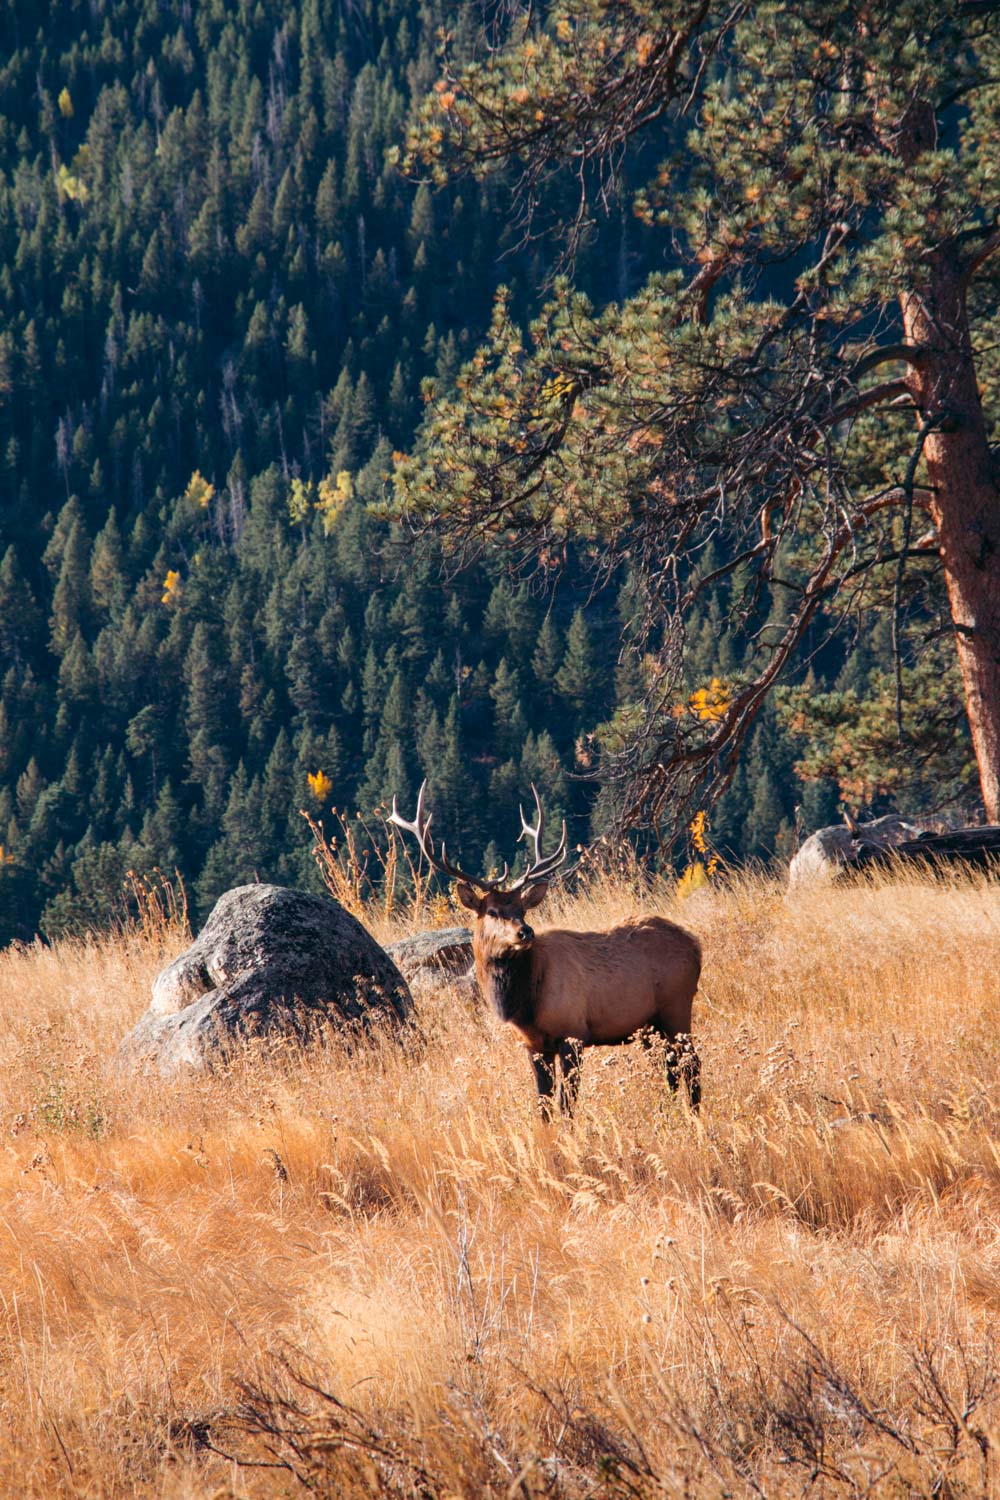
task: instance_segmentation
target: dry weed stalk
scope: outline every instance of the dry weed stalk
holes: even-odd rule
[[[420,919],[429,911],[440,919],[440,905],[450,911],[447,900],[427,901],[431,873],[422,869],[394,828],[388,826],[377,833],[359,813],[354,820],[334,806],[331,811],[339,832],[328,838],[322,823],[303,810],[301,814],[305,819],[313,836],[313,853],[325,885],[335,899],[356,917],[372,926],[373,915],[384,925],[401,916]],[[401,897],[399,887],[405,873],[407,894]],[[376,815],[385,815],[386,809],[376,809]]]
[[[120,907],[112,922],[112,931],[121,935],[125,942],[145,944],[151,947],[163,947],[178,937],[190,938],[190,929],[186,889],[179,872],[175,871],[172,879],[157,867],[147,874],[130,869],[124,883]]]

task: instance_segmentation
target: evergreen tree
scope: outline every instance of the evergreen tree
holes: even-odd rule
[[[117,618],[123,611],[127,597],[127,587],[122,544],[114,509],[110,509],[105,526],[97,533],[91,554],[89,583],[91,597],[95,607],[106,616]]]
[[[52,599],[52,613],[50,619],[50,646],[55,655],[61,656],[80,631],[88,624],[90,543],[81,521],[74,521],[67,535],[62,553],[58,578]]]
[[[578,721],[583,721],[598,698],[600,686],[596,679],[596,659],[589,628],[582,610],[578,608],[573,615],[567,635],[565,654],[555,678],[555,685],[558,692],[573,708]]]
[[[449,48],[407,157],[442,181],[453,171],[515,168],[528,220],[557,178],[585,157],[595,172],[639,170],[648,155],[650,121],[677,120],[661,167],[634,196],[635,211],[674,262],[618,305],[597,309],[579,286],[560,280],[524,336],[507,292],[499,295],[489,336],[453,397],[442,375],[417,450],[396,468],[397,510],[435,523],[451,543],[491,534],[544,547],[544,561],[579,538],[605,573],[616,564],[638,567],[645,580],[642,639],[662,679],[631,729],[633,780],[628,801],[657,823],[669,801],[678,813],[727,786],[752,717],[810,637],[818,613],[854,596],[865,576],[868,607],[898,610],[909,570],[915,508],[932,520],[939,544],[924,551],[956,651],[985,814],[1000,821],[1000,476],[991,460],[994,418],[983,397],[998,314],[989,268],[1000,242],[991,183],[997,164],[995,37],[980,6],[950,0],[934,9],[884,0],[867,8],[754,4],[575,13],[572,27],[557,8],[519,18],[485,62]],[[674,712],[686,675],[686,623],[700,590],[729,587],[728,613],[754,668],[712,715]],[[589,177],[580,176],[580,198],[561,215],[573,250],[589,210]],[[710,543],[722,558],[715,574],[698,571]],[[670,55],[671,67],[651,72],[650,59]],[[958,538],[982,536],[979,553]]]
[[[552,702],[556,684],[556,679],[562,660],[563,654],[558,630],[551,613],[547,613],[540,629],[534,653],[532,657],[532,668],[539,685],[543,699],[547,704]]]
[[[31,590],[21,573],[14,547],[9,545],[0,563],[0,673],[5,673],[10,666],[19,667],[32,656],[40,622],[39,610]]]
[[[528,726],[521,700],[521,687],[519,675],[509,667],[505,657],[500,660],[489,691],[494,707],[495,737],[497,749],[502,757],[509,758],[519,753],[527,732]]]

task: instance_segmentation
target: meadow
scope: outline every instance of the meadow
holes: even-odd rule
[[[575,897],[555,897],[538,915],[581,928],[656,909],[699,933],[707,960],[695,1016],[706,1098],[698,1120],[666,1092],[657,1059],[636,1046],[588,1054],[577,1118],[545,1127],[536,1117],[530,1069],[515,1039],[479,1007],[446,986],[423,998],[410,1045],[242,1060],[222,1076],[182,1082],[136,1079],[115,1070],[114,1049],[145,1007],[154,974],[186,944],[180,921],[164,915],[102,935],[0,953],[0,1494],[198,1500],[299,1495],[581,1500],[585,1497],[924,1496],[947,1500],[1000,1493],[1000,1357],[994,1332],[1000,1307],[1000,884],[916,878],[787,895],[774,881],[750,876],[693,893],[608,879]],[[422,924],[372,912],[373,931],[383,941]]]

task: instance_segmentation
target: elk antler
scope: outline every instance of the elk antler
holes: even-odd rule
[[[511,886],[510,890],[519,890],[528,883],[550,879],[553,873],[566,857],[567,831],[564,819],[560,842],[556,850],[548,856],[541,857],[541,844],[545,824],[544,815],[537,788],[532,784],[538,823],[533,827],[527,823],[522,809],[519,805],[522,828],[518,841],[531,837],[534,845],[534,856],[524,874]]]
[[[426,778],[419,789],[415,819],[411,822],[407,821],[399,814],[394,795],[391,813],[387,820],[403,830],[413,833],[417,840],[421,853],[434,870],[451,878],[477,887],[484,892],[496,890],[503,885],[509,875],[509,866],[505,864],[503,873],[496,881],[470,875],[447,859],[445,845],[442,840],[439,856],[435,855],[429,832],[433,813],[424,814],[424,800],[427,783]]]

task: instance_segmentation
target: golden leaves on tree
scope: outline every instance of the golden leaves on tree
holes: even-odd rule
[[[185,491],[185,499],[198,508],[207,509],[215,493],[214,485],[204,478],[199,471],[195,469]]]
[[[312,795],[318,803],[324,803],[330,796],[333,789],[333,781],[320,769],[313,773],[307,773],[307,781]]]

